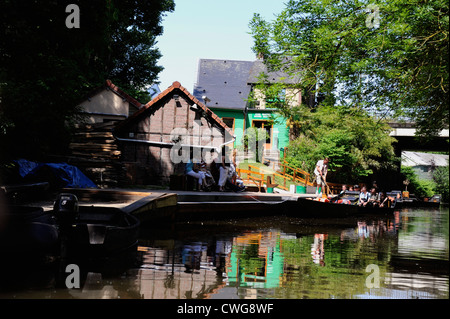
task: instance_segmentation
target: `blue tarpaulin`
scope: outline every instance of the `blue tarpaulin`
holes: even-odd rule
[[[22,159],[15,161],[19,168],[19,173],[21,177],[28,180],[47,181],[54,186],[60,188],[97,188],[97,186],[76,167],[65,163],[44,163],[34,162]]]
[[[24,159],[21,159],[14,161],[18,166],[19,170],[19,175],[23,178],[24,178],[32,171],[36,168],[40,166],[41,164],[37,162],[29,161]]]

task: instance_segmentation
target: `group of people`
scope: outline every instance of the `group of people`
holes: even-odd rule
[[[359,196],[358,205],[364,207],[388,207],[390,203],[390,199],[384,191],[377,192],[377,188],[373,187],[371,189],[369,193],[364,185],[361,189],[360,195]]]
[[[386,192],[382,191],[378,192],[376,183],[375,181],[369,193],[366,186],[362,186],[357,203],[359,206],[366,207],[389,207],[391,201]],[[316,179],[316,194],[321,196],[323,187],[327,187],[326,178],[328,172],[328,168],[329,158],[324,158],[323,160],[319,160],[316,165],[314,172]],[[350,204],[350,201],[342,198],[347,192],[347,186],[343,184],[341,193],[336,197],[335,202],[339,203]],[[348,191],[359,191],[359,185],[349,187]]]
[[[236,153],[234,150],[230,161],[228,154],[229,152],[225,149],[222,150],[222,156],[215,158],[212,162],[209,169],[203,159],[199,161],[190,159],[186,164],[185,170],[185,174],[194,178],[197,179],[199,191],[209,191],[214,185],[218,185],[218,190],[222,192],[228,189],[238,192],[244,191],[245,187],[243,182],[239,177],[236,170],[237,166],[236,161]]]
[[[367,187],[363,186],[360,191],[356,203],[357,205],[363,207],[377,207],[381,208],[386,207],[390,207],[391,199],[387,195],[385,191],[378,192],[376,187],[371,188],[370,192],[367,191]],[[347,199],[342,199],[342,197],[350,192],[359,192],[359,185],[351,186],[348,190],[346,185],[343,185],[341,191],[337,197],[336,195],[335,202],[338,203],[351,204],[351,201]]]

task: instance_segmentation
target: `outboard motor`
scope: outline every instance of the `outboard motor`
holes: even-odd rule
[[[56,218],[61,225],[69,225],[75,222],[79,217],[79,213],[78,198],[73,194],[67,193],[63,193],[58,195],[54,204],[53,212],[54,212]]]

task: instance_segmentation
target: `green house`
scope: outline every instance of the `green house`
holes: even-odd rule
[[[281,149],[288,146],[290,129],[285,118],[278,114],[276,109],[271,106],[271,101],[265,98],[261,93],[256,91],[256,85],[260,74],[265,71],[270,82],[282,82],[286,84],[285,94],[289,94],[289,83],[285,75],[268,72],[262,60],[248,61],[205,59],[199,59],[197,82],[194,86],[194,97],[202,101],[220,117],[231,129],[236,138],[234,147],[243,146],[243,138],[245,130],[251,127],[262,128],[266,129],[268,134],[264,148],[264,157],[274,159],[279,159]],[[256,97],[256,102],[248,103],[251,94]],[[300,101],[301,96],[294,98]]]

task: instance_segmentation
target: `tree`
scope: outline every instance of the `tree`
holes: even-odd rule
[[[161,20],[165,12],[174,10],[174,0],[160,0],[138,1],[127,0],[95,1],[82,0],[76,1],[55,0],[47,2],[16,0],[5,0],[0,3],[0,138],[2,157],[24,156],[36,158],[48,154],[59,154],[64,153],[68,144],[77,112],[76,105],[83,96],[109,79],[129,93],[139,98],[145,96],[144,86],[153,82],[162,68],[156,64],[160,54],[155,47],[156,37],[162,33]],[[70,28],[66,27],[66,8],[69,3],[76,3],[80,11],[80,28]]]
[[[391,171],[396,170],[398,160],[395,156],[393,145],[395,141],[389,134],[390,129],[388,125],[369,116],[363,110],[355,109],[351,112],[344,112],[338,109],[324,106],[318,108],[314,111],[304,111],[303,116],[298,115],[297,121],[303,124],[299,126],[299,136],[290,142],[288,154],[286,159],[292,166],[300,168],[312,174],[317,161],[326,157],[330,158],[330,166],[329,181],[344,183],[355,183],[365,180],[375,172],[380,170]]]
[[[419,135],[423,136],[436,134],[442,129],[448,126],[448,33],[449,21],[448,0],[403,0],[381,1],[352,0],[346,1],[311,0],[290,0],[284,9],[273,22],[264,21],[257,13],[253,18],[250,24],[254,41],[253,50],[261,56],[272,70],[280,70],[299,80],[297,88],[305,93],[324,94],[322,104],[348,106],[362,108],[386,117],[406,117],[416,122]]]
[[[449,166],[447,163],[447,166],[439,167],[436,169],[433,175],[433,180],[435,184],[435,185],[434,191],[437,193],[442,195],[442,200],[445,204],[449,202],[449,191],[450,187],[449,184]]]

